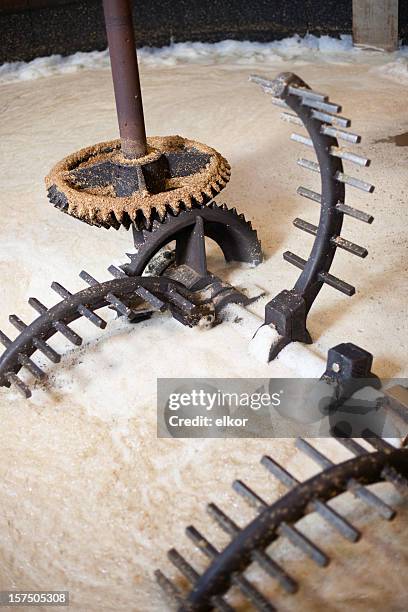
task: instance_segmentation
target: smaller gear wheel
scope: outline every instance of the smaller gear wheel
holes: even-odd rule
[[[228,209],[226,204],[218,204],[213,201],[206,205],[192,204],[191,208],[182,211],[175,215],[167,212],[162,221],[154,221],[150,230],[138,230],[134,228],[134,234],[135,252],[127,254],[131,261],[122,267],[126,274],[132,276],[137,276],[147,272],[150,264],[157,253],[172,242],[176,243],[175,253],[173,257],[176,266],[187,266],[203,279],[207,274],[205,244],[205,237],[210,238],[216,242],[221,249],[227,262],[244,262],[255,266],[262,262],[262,254],[261,245],[256,232],[252,227],[251,221],[246,221],[244,214],[239,214],[235,208]],[[167,251],[166,258],[171,257]]]

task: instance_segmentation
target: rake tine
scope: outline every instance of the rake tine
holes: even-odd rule
[[[127,318],[131,318],[134,314],[134,312],[116,296],[109,292],[106,296],[106,301],[110,303],[119,313],[127,317]],[[86,282],[91,286],[99,285],[98,281],[85,271],[82,271],[79,276]]]
[[[377,511],[381,517],[387,520],[391,520],[395,515],[395,510],[392,508],[377,496],[354,480],[352,478],[348,484],[348,489],[352,494]],[[296,445],[298,449],[304,452],[324,469],[331,467],[335,464],[307,442],[305,439],[300,438],[296,440]],[[337,441],[345,446],[346,445],[345,440],[351,440],[346,438],[336,438]]]
[[[167,308],[164,302],[152,293],[146,289],[142,287],[138,287],[135,292],[138,296],[148,303],[155,309],[161,311],[163,311]]]
[[[348,252],[359,257],[364,258],[368,255],[368,250],[340,236],[333,236],[331,239],[331,243],[337,247],[347,251]],[[303,231],[312,235],[316,236],[318,228],[314,225],[302,219],[296,218],[293,222],[294,226]]]
[[[283,112],[282,114],[281,112],[280,118],[285,121],[299,126],[303,126],[303,123],[301,119],[297,116],[287,112]]]
[[[326,504],[318,500],[314,500],[311,504],[311,508],[315,511],[344,537],[350,541],[357,542],[361,535],[359,531],[345,519],[334,510]],[[269,456],[264,456],[261,461],[261,464],[289,489],[299,484],[299,481]]]
[[[253,507],[258,511],[260,511],[269,505],[257,494],[253,490],[240,480],[235,480],[232,485],[234,491],[240,495],[249,505]]]
[[[209,514],[215,521],[224,532],[233,537],[240,531],[240,529],[233,520],[228,517],[217,505],[213,503],[209,503],[207,506],[207,511]]]
[[[351,124],[351,120],[348,118],[322,111],[318,110],[312,110],[312,117],[320,121],[344,128],[348,128]]]
[[[119,268],[113,265],[110,265],[108,268],[108,272],[115,278],[122,278],[126,276],[127,276],[125,272]]]
[[[292,141],[299,142],[299,143],[309,147],[313,147],[313,143],[311,139],[300,134],[296,133],[292,133],[290,137]]]
[[[297,160],[298,165],[299,165],[304,168],[312,171],[320,173],[320,168],[318,163],[313,161],[301,158]]]
[[[336,205],[337,210],[347,215],[369,224],[373,222],[374,218],[373,216],[364,212],[347,205],[341,202]]]
[[[199,573],[191,566],[177,550],[174,548],[168,551],[168,558],[172,563],[193,586],[196,583],[200,577]],[[211,600],[215,608],[223,612],[233,612],[233,608],[219,596],[215,596]]]
[[[105,321],[98,315],[84,305],[80,304],[77,309],[80,314],[86,318],[97,327],[101,329],[106,328],[107,322]],[[65,289],[59,282],[54,282],[51,284],[51,288],[64,299],[69,299],[67,298],[72,297],[72,293]]]
[[[171,562],[183,575],[193,586],[200,577],[199,574],[185,559],[176,549],[172,548],[167,553],[168,558]]]
[[[293,95],[299,96],[303,98],[305,97],[308,98],[323,102],[329,99],[328,98],[327,94],[320,93],[308,88],[299,87],[293,86],[289,86],[288,89],[289,93]]]
[[[168,596],[175,601],[176,604],[182,607],[184,606],[185,602],[184,598],[182,597],[181,593],[171,580],[166,577],[160,570],[155,570],[154,574],[157,581],[159,585]]]
[[[375,187],[371,184],[348,175],[341,172],[336,172],[335,176],[336,180],[343,183],[366,192],[371,193],[374,191]]]
[[[44,354],[48,359],[54,363],[59,363],[61,359],[61,356],[46,342],[39,338],[33,338],[33,344],[35,348]],[[18,331],[22,332],[28,327],[18,316],[13,314],[9,316],[9,321]]]
[[[300,549],[317,564],[323,567],[328,565],[330,561],[329,557],[307,537],[296,528],[285,523],[281,523],[278,529],[278,533],[286,538],[294,545]]]
[[[344,140],[355,144],[361,142],[361,136],[350,132],[346,132],[342,130],[330,126],[322,125],[321,129],[321,133],[328,136],[335,138]]]
[[[43,380],[46,376],[45,372],[33,361],[27,356],[23,354],[19,354],[18,359],[19,363],[24,367],[29,370],[29,371],[36,379]]]
[[[9,372],[5,374],[6,381],[7,380],[10,384],[14,384],[19,392],[22,394],[25,399],[29,399],[32,395],[31,391],[27,385],[13,372]]]
[[[324,283],[336,289],[341,292],[350,297],[355,294],[355,288],[349,284],[326,272],[321,272],[318,276],[319,280]],[[295,254],[289,251],[285,251],[283,255],[284,260],[299,268],[303,270],[306,264],[306,260]]]
[[[0,341],[6,349],[11,343],[13,342],[8,338],[9,337],[5,334],[0,330]]]
[[[278,98],[272,98],[271,100],[272,104],[281,108],[285,108],[285,109],[289,108],[287,104],[282,100]]]
[[[301,186],[299,186],[297,190],[297,193],[301,196],[316,202],[320,204],[321,202],[321,195],[311,190]]]
[[[61,321],[56,321],[52,326],[59,332],[68,340],[74,345],[79,346],[82,344],[82,338],[67,325]],[[28,302],[31,307],[35,310],[41,315],[47,312],[48,309],[36,298],[29,298]]]
[[[336,113],[341,112],[341,106],[334,103],[315,100],[305,97],[302,101],[302,106],[310,107],[310,108],[325,112],[332,113]]]
[[[330,149],[330,155],[356,164],[360,166],[367,167],[371,164],[369,159],[356,154],[345,150],[340,147],[336,147],[332,146]]]

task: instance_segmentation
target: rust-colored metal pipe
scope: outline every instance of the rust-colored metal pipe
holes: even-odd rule
[[[104,15],[108,41],[117,112],[121,141],[122,152],[125,157],[134,159],[145,155],[147,150],[145,126],[136,50],[130,0],[103,0]]]

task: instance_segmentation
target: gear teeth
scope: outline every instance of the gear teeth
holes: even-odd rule
[[[137,253],[127,255],[131,261],[126,266],[126,272],[130,275],[139,275],[149,266],[151,248],[166,246],[166,240],[162,245],[162,240],[160,230],[162,225],[166,226],[167,243],[171,242],[177,232],[183,225],[178,223],[178,218],[181,214],[183,218],[191,212],[191,208],[186,208],[181,211],[181,205],[176,215],[169,207],[163,222],[154,221],[152,232],[145,229],[140,233],[144,241],[139,241],[136,246]],[[242,226],[240,231],[244,231],[245,238],[252,246],[247,248],[253,249],[254,257],[252,263],[257,264],[262,261],[262,256],[259,239],[257,237],[257,232],[253,229],[250,221],[246,221],[244,214],[239,214],[235,207],[230,210],[226,203],[219,203],[212,199],[209,203],[202,205],[195,204],[193,208],[200,216],[202,213],[205,220],[205,210],[210,209],[219,212],[219,222],[227,228],[231,223],[235,227]],[[174,233],[169,232],[169,225],[174,227]],[[212,221],[212,217],[209,217],[208,221]],[[236,261],[241,261],[238,257]]]
[[[134,232],[133,237],[135,245],[139,245],[144,244],[145,240],[145,238],[142,231],[138,230],[137,232]]]
[[[137,253],[126,253],[126,255],[131,261],[132,262],[136,260],[137,260]]]

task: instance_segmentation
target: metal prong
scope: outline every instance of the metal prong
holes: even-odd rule
[[[351,120],[347,118],[327,112],[322,111],[318,110],[312,110],[312,117],[321,121],[327,123],[344,128],[348,128],[351,124]]]
[[[329,273],[325,272],[321,272],[318,276],[319,280],[324,283],[328,285],[349,297],[353,296],[355,293],[355,287]]]
[[[395,515],[394,509],[389,506],[369,490],[352,479],[349,481],[347,489],[354,495],[373,508],[384,518],[388,520],[392,519]],[[324,469],[334,466],[333,462],[303,439],[300,438],[296,440],[296,446],[315,461]],[[336,440],[346,446],[346,440],[351,440],[344,438],[336,438]]]
[[[198,549],[210,559],[214,559],[219,553],[219,551],[193,526],[188,526],[185,531],[186,534],[192,541]]]
[[[142,287],[138,287],[135,292],[138,296],[148,303],[157,310],[162,311],[166,309],[166,306],[163,301],[158,298],[148,290]],[[180,295],[172,292],[172,296]]]
[[[277,98],[273,97],[271,100],[272,104],[281,108],[283,108],[287,109],[288,107],[288,106],[285,101],[279,98]]]
[[[320,566],[327,566],[330,561],[329,557],[307,537],[296,528],[285,523],[281,523],[278,529],[279,534],[286,537],[293,544],[300,549],[306,554],[316,563]]]
[[[127,276],[125,272],[121,269],[113,265],[110,265],[108,268],[108,272],[115,278],[122,278]]]
[[[293,95],[299,96],[303,98],[305,97],[313,99],[324,102],[324,101],[328,100],[327,94],[320,93],[308,88],[292,86],[288,86],[288,92]]]
[[[303,126],[303,123],[301,119],[296,115],[287,112],[283,112],[282,114],[281,112],[280,118],[285,121],[297,125]]]
[[[303,270],[303,269],[306,264],[306,260],[305,260],[299,256],[289,251],[287,251],[283,253],[283,259],[288,262],[297,267]]]
[[[329,506],[319,500],[314,500],[311,504],[311,508],[315,511],[344,537],[350,541],[355,542],[360,538],[360,532],[345,519]],[[264,456],[260,462],[283,484],[290,489],[299,484],[299,481],[295,478],[286,470],[270,457]]]
[[[61,359],[61,356],[46,342],[39,338],[33,337],[33,344],[36,348],[38,350],[44,354],[48,359],[54,363],[59,363]],[[21,332],[25,330],[28,326],[17,316],[13,314],[9,316],[9,321],[17,330]]]
[[[370,224],[373,222],[374,218],[373,216],[369,214],[354,208],[345,204],[339,201],[336,205],[336,209],[346,215],[357,219],[363,222]]]
[[[156,570],[154,573],[156,579],[158,583],[165,593],[172,599],[180,606],[184,606],[185,602],[184,598],[182,597],[181,593],[178,588],[174,585],[172,581],[167,578],[160,570]]]
[[[193,586],[199,578],[199,574],[185,559],[176,549],[172,548],[167,553],[168,558],[171,562],[187,579]]]
[[[336,172],[335,177],[336,180],[343,183],[359,189],[366,192],[371,193],[374,191],[375,187],[371,184],[348,175],[341,172]]]
[[[370,165],[370,160],[367,158],[361,156],[349,151],[345,150],[340,147],[336,147],[332,146],[330,149],[330,155],[356,164],[360,166],[367,167]]]
[[[287,487],[291,488],[297,485],[300,482],[295,478],[286,470],[275,461],[275,460],[268,456],[263,456],[261,460],[261,464],[282,483]]]
[[[361,142],[361,136],[350,132],[346,132],[342,130],[330,126],[322,125],[320,130],[322,134],[335,138],[339,138],[346,141],[351,142],[355,144]]]
[[[368,250],[340,236],[333,236],[331,239],[331,243],[337,247],[347,251],[354,255],[364,258],[368,255]],[[294,226],[303,231],[312,235],[316,236],[318,228],[314,225],[308,222],[298,218],[293,221]]]
[[[313,143],[311,139],[300,134],[296,133],[292,133],[290,137],[292,141],[299,142],[299,143],[309,147],[313,147]]]
[[[275,612],[275,607],[250,583],[248,579],[243,576],[233,576],[232,581],[241,591],[245,596],[259,612]]]
[[[97,285],[98,283],[98,281],[88,273],[86,271],[82,270],[79,275],[81,279],[85,281],[88,285],[93,286]]]
[[[23,354],[18,354],[18,362],[23,366],[36,378],[42,381],[46,376],[44,371],[33,361],[27,356]]]
[[[217,505],[213,503],[209,503],[207,506],[207,511],[212,518],[213,518],[222,530],[232,537],[234,537],[241,529],[236,525],[234,521],[227,516]]]
[[[386,520],[391,520],[395,517],[396,511],[368,489],[364,487],[357,482],[352,479],[348,484],[348,490],[354,495],[360,499],[369,506],[376,510],[380,515],[380,516]]]
[[[319,451],[308,442],[302,438],[297,438],[295,444],[298,449],[303,452],[318,464],[318,465],[324,469],[326,469],[333,466],[334,464],[329,458]]]
[[[337,442],[341,444],[348,450],[355,455],[358,456],[362,454],[367,454],[369,451],[362,446],[353,439],[352,438],[340,437],[336,437]]]
[[[352,254],[361,258],[365,258],[368,254],[367,249],[340,236],[336,236],[331,239],[332,244]]]
[[[24,399],[29,399],[32,395],[31,391],[27,385],[13,372],[9,372],[5,374],[6,381],[7,380],[10,384],[14,384],[19,392],[26,398]]]
[[[53,327],[65,337],[73,344],[79,347],[82,343],[82,338],[67,325],[61,321],[57,321],[53,323]],[[46,313],[48,309],[36,298],[29,298],[28,303],[33,308],[41,315]]]
[[[249,505],[253,507],[258,511],[268,506],[268,504],[257,494],[253,490],[240,480],[235,480],[232,485],[234,491],[240,495]]]
[[[86,318],[96,326],[101,329],[106,328],[107,322],[98,315],[81,303],[77,308],[77,310],[80,314]],[[72,297],[72,293],[65,289],[59,282],[54,282],[51,284],[51,288],[64,299],[69,299],[67,298]]]
[[[0,330],[0,341],[3,345],[6,348],[11,345],[12,342],[9,337]]]
[[[135,313],[121,300],[111,293],[110,293],[106,295],[106,301],[110,303],[118,312],[128,318],[132,318],[132,317]]]
[[[316,100],[310,99],[306,96],[302,101],[302,105],[325,112],[334,113],[341,112],[342,108],[341,106],[335,103],[327,102]]]
[[[312,171],[316,172],[320,172],[320,167],[318,163],[313,161],[301,158],[297,160],[298,165]]]
[[[133,316],[133,311],[128,307],[118,298],[114,294],[110,293],[105,296],[106,301],[112,305],[119,313],[129,318]],[[85,271],[82,271],[79,276],[86,282],[91,286],[99,284],[97,280]]]
[[[361,532],[357,529],[349,522],[328,505],[316,499],[312,504],[312,506],[315,511],[344,537],[351,542],[357,542],[361,536]]]
[[[320,194],[302,186],[297,187],[297,193],[301,196],[320,204],[321,202],[321,194]]]
[[[254,550],[251,554],[252,559],[260,565],[271,577],[275,578],[286,592],[293,593],[298,590],[298,586],[295,580],[287,574],[285,570],[272,559],[268,554],[263,551]],[[209,504],[207,510],[212,517],[223,530],[225,532],[232,537],[236,536],[241,529],[233,521],[214,504]],[[200,549],[206,545],[207,541],[203,537],[203,542],[198,541],[197,545]],[[203,550],[207,556],[209,555]]]

